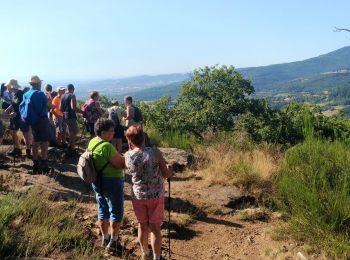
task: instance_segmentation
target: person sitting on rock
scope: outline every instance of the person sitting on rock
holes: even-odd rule
[[[89,141],[88,148],[93,154],[93,160],[96,168],[103,177],[91,185],[95,193],[98,206],[98,223],[102,233],[102,246],[111,252],[116,252],[119,231],[124,211],[123,207],[124,199],[124,174],[122,169],[125,168],[125,160],[116,150],[110,142],[113,138],[115,125],[112,121],[105,118],[101,118],[96,121],[94,128],[96,136]]]
[[[153,259],[161,259],[161,247],[162,241],[161,230],[161,226],[164,216],[164,196],[165,192],[164,185],[164,178],[169,178],[173,173],[172,168],[167,165],[159,149],[145,146],[145,135],[141,127],[137,125],[131,125],[126,132],[126,136],[130,149],[125,155],[126,165],[128,171],[132,177],[132,202],[135,214],[138,221],[138,237],[142,253],[142,259],[147,259],[149,254],[148,247],[149,232],[151,235],[151,244],[153,252]]]

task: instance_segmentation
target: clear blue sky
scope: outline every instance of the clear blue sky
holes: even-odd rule
[[[350,44],[350,33],[333,33],[333,26],[350,27],[349,13],[350,1],[282,0],[231,1],[227,0],[126,0],[122,1],[112,0],[20,0],[0,0],[0,80],[4,81],[10,78],[26,79],[32,74],[36,74],[45,79],[94,79],[113,78],[144,74],[157,74],[179,72],[188,72],[201,66],[219,64],[233,65],[239,67],[258,66],[300,60],[326,53]]]

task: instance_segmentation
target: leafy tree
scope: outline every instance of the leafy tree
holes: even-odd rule
[[[155,128],[160,132],[164,132],[175,129],[174,119],[173,114],[174,116],[174,109],[171,105],[171,100],[170,96],[166,96],[156,101],[151,103],[140,102],[140,108],[143,114],[143,122],[146,126]]]
[[[215,131],[220,130],[228,130],[233,129],[237,116],[246,112],[250,102],[247,96],[253,93],[254,89],[249,80],[244,79],[242,75],[236,71],[233,66],[215,66],[213,67],[205,67],[194,71],[192,78],[183,84],[176,102],[174,111],[176,120],[175,125],[182,130],[200,135],[208,129]]]

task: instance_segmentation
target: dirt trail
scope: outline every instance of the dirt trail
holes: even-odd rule
[[[172,183],[173,209],[179,213],[173,216],[171,235],[171,245],[172,259],[295,259],[296,254],[300,251],[305,255],[302,247],[294,242],[288,241],[277,242],[271,239],[271,231],[278,221],[274,220],[267,222],[256,221],[252,222],[242,221],[238,214],[217,215],[203,210],[206,201],[197,190],[204,184],[200,179],[193,175],[189,178],[178,173],[177,177]],[[75,172],[76,158],[70,158],[61,163],[51,164],[54,169],[49,175],[32,175],[28,172],[31,164],[30,160],[18,161],[15,167],[8,159],[0,162],[1,166],[0,174],[5,177],[6,184],[13,190],[24,191],[38,185],[52,192],[54,201],[67,201],[75,198],[84,212],[83,223],[91,228],[96,236],[96,244],[98,244],[98,229],[96,225],[96,206],[94,196],[89,186],[82,182]],[[132,210],[130,199],[130,178],[126,176],[125,194],[126,192],[125,211],[126,220],[121,235],[123,244],[128,253],[127,259],[138,259],[139,249],[136,238],[136,222]],[[164,228],[164,252],[167,252],[167,232]],[[107,255],[108,260],[117,258]]]

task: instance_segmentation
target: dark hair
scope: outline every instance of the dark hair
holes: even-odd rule
[[[36,89],[40,89],[41,85],[41,82],[37,83],[29,83],[32,87],[32,88]]]
[[[70,91],[75,89],[73,84],[68,84],[67,87],[68,91]]]
[[[123,98],[127,101],[131,102],[132,104],[132,97],[130,96],[126,96]]]
[[[115,125],[113,121],[106,118],[99,118],[94,125],[94,131],[97,136],[100,136],[102,133],[102,131],[106,131],[110,130],[110,129],[115,127]]]
[[[52,91],[51,96],[52,99],[57,96],[58,92],[57,94],[57,91]]]
[[[52,85],[48,84],[46,86],[45,84],[45,89],[47,92],[52,91]]]
[[[29,88],[31,87],[26,86],[25,87],[24,86],[22,90],[24,94],[26,92],[31,89]]]
[[[145,139],[145,135],[141,126],[137,125],[131,125],[127,130],[125,135],[128,141],[132,143],[133,145],[137,146],[141,146],[143,142]]]
[[[90,95],[90,98],[93,99],[98,96],[99,96],[99,93],[97,91],[93,91]]]

